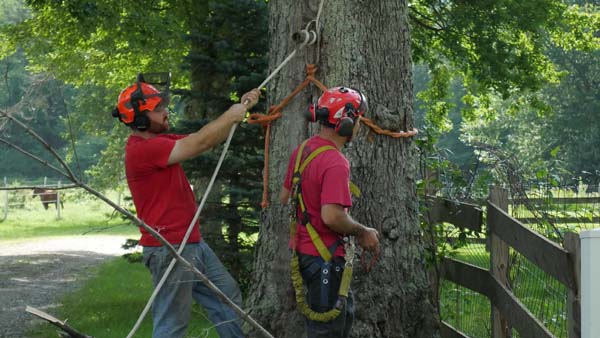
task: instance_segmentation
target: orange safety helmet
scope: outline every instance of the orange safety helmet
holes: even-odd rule
[[[333,87],[324,92],[318,100],[316,105],[314,104],[310,105],[307,115],[308,120],[312,122],[319,121],[323,124],[334,128],[339,135],[344,136],[351,137],[355,123],[358,117],[362,116],[366,113],[368,106],[365,96],[359,91],[355,89],[347,87]]]
[[[144,79],[144,75],[140,73],[137,78],[137,81],[123,90],[118,97],[117,107],[113,110],[112,115],[128,126],[133,126],[140,130],[145,130],[149,127],[150,121],[144,112],[155,110],[159,104],[168,105],[169,99],[169,95],[168,90],[170,82],[170,73],[168,73],[168,77],[165,82],[160,84],[166,85],[166,90],[161,93],[154,85],[147,83]],[[164,73],[155,73],[159,75]]]

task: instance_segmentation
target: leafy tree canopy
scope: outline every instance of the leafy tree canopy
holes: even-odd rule
[[[420,0],[412,2],[410,10],[413,34],[414,61],[428,65],[432,78],[430,88],[420,94],[428,114],[427,123],[433,126],[433,130],[445,130],[444,125],[448,124],[447,115],[451,105],[448,101],[448,87],[452,78],[458,76],[463,79],[466,92],[462,99],[466,105],[463,114],[471,119],[480,114],[489,119],[493,116],[493,110],[473,108],[489,106],[490,100],[489,95],[499,95],[502,99],[541,89],[546,83],[557,83],[562,73],[546,53],[551,45],[569,49],[593,50],[598,48],[600,41],[595,34],[600,29],[600,17],[595,4],[568,4],[559,0],[532,0],[528,1],[510,0],[454,1]]]

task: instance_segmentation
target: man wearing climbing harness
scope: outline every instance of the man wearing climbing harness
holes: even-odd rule
[[[247,110],[257,103],[260,93],[257,88],[241,96],[243,104],[234,104],[219,117],[196,132],[188,135],[162,134],[169,129],[168,111],[169,95],[168,91],[170,74],[162,84],[167,86],[163,93],[145,80],[141,73],[136,82],[121,92],[113,115],[132,129],[125,148],[125,163],[127,180],[139,218],[159,232],[168,242],[178,248],[196,212],[196,200],[186,176],[179,163],[199,155],[224,141],[233,125],[242,121]],[[184,337],[190,318],[192,298],[206,310],[220,337],[243,337],[240,320],[233,310],[215,296],[211,290],[196,278],[192,272],[177,263],[159,292],[152,306],[154,338],[175,338]],[[197,268],[237,305],[242,306],[240,288],[208,245],[202,239],[197,221],[181,256]],[[141,237],[139,244],[143,246],[143,259],[151,274],[155,288],[173,257],[161,243],[141,227]]]
[[[349,162],[340,151],[351,139],[358,126],[357,120],[365,113],[367,106],[366,98],[357,90],[346,87],[335,87],[328,90],[320,97],[316,105],[310,107],[307,117],[312,123],[317,121],[322,125],[319,134],[303,142],[291,155],[284,184],[280,196],[281,203],[292,203],[290,231],[290,245],[292,252],[291,270],[298,308],[307,318],[306,325],[308,338],[348,338],[354,317],[354,309],[352,293],[349,289],[351,279],[354,250],[352,235],[363,249],[379,253],[379,235],[377,230],[365,226],[354,220],[346,211],[352,204],[349,176],[350,172]],[[303,289],[303,284],[307,289],[307,295]]]

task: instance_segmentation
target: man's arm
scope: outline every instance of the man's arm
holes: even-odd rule
[[[246,104],[234,104],[224,113],[215,120],[209,123],[196,132],[176,141],[175,145],[170,154],[167,165],[171,165],[192,158],[208,150],[224,141],[227,137],[231,128],[234,124],[242,121],[245,116],[246,111],[252,107],[257,103],[260,93],[257,88],[245,94],[242,98],[242,102],[246,102]]]
[[[288,204],[289,199],[290,195],[290,190],[284,187],[282,187],[279,197],[280,202],[284,205]]]
[[[356,237],[361,247],[367,250],[377,252],[379,251],[379,233],[375,229],[367,227],[355,221],[344,209],[341,205],[335,204],[326,204],[321,207],[321,216],[325,224],[332,230],[338,233],[346,235],[351,235]]]

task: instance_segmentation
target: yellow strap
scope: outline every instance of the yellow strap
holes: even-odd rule
[[[353,269],[351,266],[346,265],[343,272],[340,287],[338,293],[339,296],[347,297],[348,295],[349,290],[352,277]]]
[[[307,222],[306,227],[312,241],[322,258],[325,262],[328,262],[332,259],[331,254],[319,235],[314,228],[310,223],[311,222]]]
[[[301,174],[311,161],[317,156],[323,152],[329,150],[336,150],[336,148],[332,146],[323,146],[318,148],[310,154],[309,155],[303,162],[299,169],[299,173]]]
[[[305,146],[308,141],[308,139],[301,144],[297,153],[295,163],[294,170],[294,174],[298,173],[302,156]],[[299,177],[294,177],[293,179],[293,183],[297,183],[299,179]]]
[[[351,194],[358,198],[361,196],[361,191],[358,187],[357,185],[350,181],[349,183],[349,187]]]

